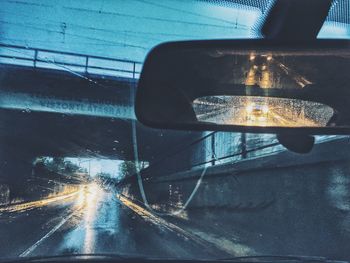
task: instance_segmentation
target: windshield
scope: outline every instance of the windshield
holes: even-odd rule
[[[266,255],[288,255],[319,256],[340,260],[349,260],[350,224],[349,136],[317,136],[315,146],[309,154],[297,154],[289,151],[279,143],[276,135],[220,132],[194,132],[151,129],[140,124],[136,119],[134,111],[134,98],[143,62],[148,52],[159,43],[175,40],[232,38],[258,38],[257,26],[273,1],[216,0],[166,1],[147,0],[49,1],[41,0],[19,1],[5,0],[1,2],[0,21],[0,259],[83,254],[108,254],[138,257],[196,259],[217,259],[241,256]],[[319,38],[350,38],[349,0],[334,1],[326,21],[319,34]],[[333,116],[333,108],[322,104],[285,101],[286,105],[293,105],[298,113],[311,116],[323,125]],[[259,122],[268,118],[274,102],[266,105],[257,100],[248,105],[243,98],[234,98],[244,106],[245,121]],[[218,109],[212,101],[232,104],[233,97],[200,97],[195,103],[198,107],[197,115]],[[297,86],[301,76],[290,85]],[[316,122],[308,119],[310,127]],[[247,74],[245,81],[253,79]]]

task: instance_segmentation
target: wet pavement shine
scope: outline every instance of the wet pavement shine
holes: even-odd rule
[[[140,206],[112,191],[107,190],[96,183],[92,183],[81,187],[76,193],[71,193],[51,201],[43,200],[36,204],[14,206],[8,211],[0,211],[0,233],[2,233],[0,240],[0,254],[9,257],[28,257],[46,255],[79,254],[87,254],[102,253],[135,256],[181,258],[205,258],[217,256],[212,248],[206,248],[207,244],[173,224],[147,211]]]

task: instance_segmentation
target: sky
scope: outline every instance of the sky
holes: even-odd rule
[[[62,0],[58,1],[40,0],[28,0],[24,1],[2,0],[0,14],[0,42],[10,44],[32,47],[66,51],[117,58],[143,61],[148,51],[156,45],[162,42],[175,40],[219,38],[246,38],[251,36],[251,28],[261,16],[261,11],[256,8],[249,8],[238,5],[227,7],[199,1],[189,0],[126,0],[96,0],[92,1],[86,0]]]
[[[58,1],[44,0],[1,0],[0,19],[0,43],[37,48],[85,54],[143,62],[148,52],[155,46],[163,42],[178,40],[232,38],[246,38],[257,37],[252,29],[263,15],[260,9],[236,4],[219,5],[212,2],[193,0],[87,0],[62,0]],[[346,24],[326,22],[318,37],[345,38],[350,38],[350,25]],[[6,47],[0,47],[0,54],[12,55]]]
[[[120,164],[124,161],[116,160],[101,159],[87,158],[65,158],[65,160],[70,161],[75,164],[82,168],[85,168],[89,174],[89,169],[90,171],[90,175],[93,177],[97,175],[99,173],[108,173],[110,174],[112,178],[118,178],[120,174],[119,172],[119,168]]]

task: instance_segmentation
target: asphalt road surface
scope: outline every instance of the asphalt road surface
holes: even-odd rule
[[[118,195],[114,192],[106,190],[95,182],[85,186],[81,186],[80,190],[44,200],[9,206],[0,210],[0,255],[8,257],[28,257],[44,255],[56,255],[76,253],[104,253],[137,256],[197,258],[220,257],[220,251],[215,251],[200,240],[173,224],[157,216],[150,213],[133,202]]]
[[[80,189],[67,191],[41,200],[0,207],[0,257],[28,257],[44,255],[83,254],[103,253],[136,256],[177,258],[223,258],[235,256],[258,255],[293,255],[322,256],[332,259],[349,260],[348,246],[350,239],[350,196],[349,161],[297,166],[292,166],[281,169],[263,169],[256,174],[248,172],[238,177],[217,177],[213,180],[204,182],[197,194],[198,198],[192,201],[192,209],[185,210],[181,219],[176,217],[160,216],[143,208],[137,203],[119,194],[111,188],[106,188],[96,183],[81,186]],[[186,197],[193,189],[195,183],[185,179],[177,188],[173,186],[180,195]],[[159,196],[161,190],[168,190],[170,185],[166,184],[152,187],[152,192]],[[325,148],[334,153],[334,149],[341,151],[341,147],[328,144]],[[276,162],[283,162],[283,157],[276,157]],[[261,160],[261,165],[267,160]],[[343,146],[348,148],[348,143]],[[149,197],[153,194],[148,192]]]

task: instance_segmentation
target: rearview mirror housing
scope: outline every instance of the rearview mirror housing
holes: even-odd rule
[[[270,40],[211,40],[203,41],[172,42],[159,45],[149,53],[144,64],[136,94],[135,109],[136,116],[141,123],[154,128],[190,130],[204,130],[264,133],[338,134],[350,134],[350,52],[350,40],[316,40],[305,42],[282,42]]]

